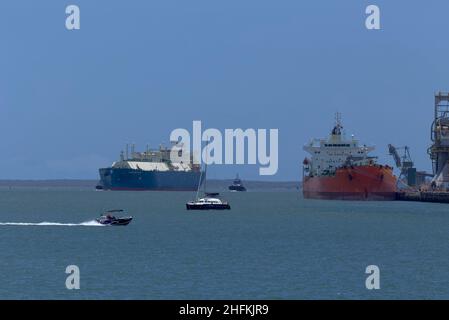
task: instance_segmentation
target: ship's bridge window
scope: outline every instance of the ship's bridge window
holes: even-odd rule
[[[325,147],[350,147],[350,144],[325,144]]]

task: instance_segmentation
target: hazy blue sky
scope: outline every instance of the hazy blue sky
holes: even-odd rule
[[[97,169],[115,161],[126,142],[134,142],[143,149],[148,144],[156,147],[162,142],[168,142],[170,132],[177,127],[191,128],[193,120],[202,120],[205,127],[224,128],[279,128],[279,172],[271,180],[298,180],[300,175],[300,164],[305,155],[301,148],[311,137],[325,137],[332,127],[335,111],[341,111],[347,135],[354,133],[365,143],[374,145],[381,162],[393,163],[387,153],[387,144],[409,145],[414,159],[420,169],[431,169],[426,150],[429,145],[429,129],[433,114],[433,93],[439,90],[449,90],[449,26],[447,22],[448,1],[399,1],[197,0],[139,0],[125,1],[102,0],[40,1],[5,0],[0,2],[0,178],[97,178]],[[238,171],[244,179],[258,179],[258,166],[212,166],[208,177],[232,177]],[[76,3],[81,9],[81,31],[68,31],[65,27],[65,6]],[[381,10],[381,31],[370,31],[365,28],[365,9],[368,4],[377,4]]]

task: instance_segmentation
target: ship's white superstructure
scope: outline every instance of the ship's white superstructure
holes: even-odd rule
[[[317,176],[333,174],[337,168],[347,165],[364,165],[374,161],[375,157],[369,157],[367,154],[376,148],[364,145],[359,147],[359,141],[352,136],[351,139],[346,139],[344,133],[342,133],[343,126],[341,124],[341,119],[339,114],[337,112],[335,125],[330,135],[327,139],[314,139],[302,148],[311,155],[311,160],[307,159],[304,161],[305,169],[310,175]]]

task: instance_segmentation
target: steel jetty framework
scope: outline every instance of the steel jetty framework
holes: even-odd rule
[[[426,177],[431,177],[430,181],[424,180],[419,183],[413,184],[409,184],[407,188],[398,192],[398,200],[449,203],[449,92],[436,92],[434,98],[434,118],[431,127],[430,136],[432,143],[428,149],[428,153],[432,162],[432,174],[425,174]]]

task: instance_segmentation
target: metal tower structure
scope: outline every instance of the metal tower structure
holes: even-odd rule
[[[403,182],[410,186],[414,184],[414,177],[410,176],[417,170],[410,171],[414,169],[414,164],[411,158],[410,152],[408,146],[400,147],[396,147],[390,144],[388,146],[389,154],[393,156],[396,166],[400,171],[400,175],[398,180]],[[402,156],[400,156],[398,150],[400,149],[404,149],[404,152]]]
[[[445,92],[439,92],[435,94],[434,116],[434,120],[431,127],[431,136],[432,144],[428,150],[428,153],[432,161],[433,172],[434,176],[431,182],[432,187],[440,189],[449,189],[449,167],[448,163],[449,159],[449,93]]]

